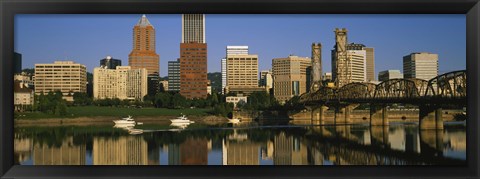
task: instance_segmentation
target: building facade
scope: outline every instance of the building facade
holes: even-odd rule
[[[106,58],[100,60],[100,66],[104,66],[108,69],[116,69],[117,66],[122,66],[121,61],[122,60],[112,58],[111,56],[107,56]]]
[[[161,81],[160,82],[160,91],[162,92],[169,91],[169,81],[167,80],[163,80]]]
[[[367,81],[366,66],[366,51],[364,50],[347,50],[347,57],[350,62],[349,68],[346,70],[348,70],[351,76],[350,78],[350,82],[365,82]]]
[[[229,96],[227,97],[226,98],[226,102],[228,103],[232,103],[234,104],[234,108],[236,109],[239,102],[246,104],[248,102],[248,98],[245,96]]]
[[[438,54],[434,54],[426,52],[421,52],[417,53],[412,53],[403,57],[403,66],[404,78],[415,78],[427,80],[427,81],[437,76],[438,76],[438,68],[439,70],[438,61]]]
[[[207,43],[202,43],[191,42],[189,43],[181,43],[180,46],[180,94],[188,99],[199,98],[203,99],[207,97]]]
[[[35,93],[38,94],[58,91],[62,92],[64,98],[68,101],[73,101],[73,96],[69,97],[67,95],[73,95],[74,92],[86,93],[87,77],[86,66],[82,64],[75,63],[72,61],[55,61],[54,63],[48,64],[35,64],[35,78],[34,82],[35,88]]]
[[[93,95],[94,99],[110,99],[117,98],[122,100],[126,99],[131,100],[138,100],[143,101],[143,97],[147,94],[148,90],[147,85],[147,69],[132,69],[128,66],[118,66],[115,70],[102,67],[98,67],[94,69],[93,78]]]
[[[402,78],[403,78],[403,74],[399,71],[401,70],[387,70],[379,72],[378,76],[378,80],[381,81],[386,81],[391,79]]]
[[[25,83],[20,81],[14,80],[14,105],[15,111],[24,111],[28,109],[29,108],[31,108],[34,103],[34,90],[29,88],[29,86]]]
[[[366,47],[362,48],[366,51],[366,80],[369,81],[375,81],[375,57],[374,48],[372,47]]]
[[[222,83],[222,94],[225,94],[225,88],[227,85],[227,63],[226,58],[223,58],[221,61],[221,67]]]
[[[307,75],[307,68],[311,67],[312,63],[309,57],[290,56],[286,58],[276,58],[272,60],[272,64],[273,68],[272,70],[273,74],[273,81],[274,96],[280,103],[284,103],[294,96],[299,96],[307,91],[308,86],[307,85],[307,78],[309,78]]]
[[[269,90],[273,88],[273,82],[272,71],[270,70],[264,70],[260,72],[260,76],[259,85],[261,87],[265,87],[266,91],[271,91]]]
[[[156,52],[155,47],[155,30],[148,20],[144,14],[142,17],[134,27],[133,30],[133,48],[129,56],[129,65],[133,69],[139,69],[143,68],[147,69],[148,74],[159,74],[159,56]]]
[[[356,82],[375,81],[374,48],[370,47],[366,47],[365,45],[352,43],[348,44],[347,37],[347,32],[348,32],[345,28],[341,29],[336,28],[335,31],[336,43],[332,52],[332,79],[334,82],[336,87],[339,88],[349,83]],[[360,70],[361,67],[364,70]]]
[[[258,80],[258,55],[250,54],[227,54],[227,83],[226,92],[232,92],[238,94],[243,94],[248,95],[256,91],[265,91],[265,88],[259,87]]]
[[[315,86],[311,86],[315,89],[312,90],[317,90],[320,86],[322,79],[322,64],[321,53],[322,45],[319,43],[312,43],[311,50],[312,67],[311,74],[311,83]]]
[[[177,61],[168,61],[168,91],[174,91],[176,92],[180,91],[180,59],[175,60]]]
[[[188,43],[192,42],[199,43],[206,43],[205,32],[205,15],[203,14],[182,14],[182,39],[181,43]]]

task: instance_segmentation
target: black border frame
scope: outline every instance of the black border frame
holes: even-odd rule
[[[0,175],[4,178],[78,178],[82,177],[97,178],[203,178],[209,177],[236,178],[278,177],[289,178],[387,178],[395,177],[438,178],[479,178],[479,139],[480,135],[478,119],[480,119],[479,112],[479,84],[480,68],[479,64],[480,50],[480,0],[296,0],[245,0],[240,2],[235,0],[88,0],[0,0],[1,27],[0,46],[0,107]],[[321,167],[303,166],[299,167],[291,166],[260,167],[254,166],[238,166],[234,167],[224,166],[122,166],[27,166],[13,165],[13,87],[13,72],[12,67],[13,49],[14,15],[19,14],[109,14],[174,13],[243,14],[247,13],[266,14],[278,14],[282,13],[301,14],[417,14],[466,14],[467,45],[466,54],[467,60],[468,88],[467,163],[468,167],[436,166],[326,166]]]

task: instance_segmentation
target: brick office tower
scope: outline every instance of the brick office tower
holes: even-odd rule
[[[191,42],[189,43],[181,43],[180,46],[180,94],[185,97],[189,99],[198,98],[206,98],[207,96],[207,43],[201,43]]]
[[[155,50],[155,30],[148,20],[144,14],[142,17],[134,27],[133,30],[133,48],[129,56],[129,64],[132,70],[137,69],[143,68],[147,69],[148,75],[159,75],[159,56]]]
[[[207,45],[205,41],[205,14],[182,14],[182,41],[180,45],[180,94],[188,99],[199,98],[207,98]]]

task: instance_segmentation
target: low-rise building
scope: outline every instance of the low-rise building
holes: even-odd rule
[[[238,103],[241,103],[239,102],[246,104],[247,102],[247,96],[230,96],[226,97],[226,102],[228,103],[232,103],[234,104],[234,108],[237,108]]]
[[[29,88],[27,84],[17,80],[15,80],[14,83],[14,105],[15,111],[24,111],[28,109],[29,108],[31,108],[34,103],[34,90]]]

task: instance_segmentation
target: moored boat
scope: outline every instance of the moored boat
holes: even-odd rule
[[[127,124],[131,124],[135,125],[135,123],[134,119],[130,116],[126,117],[128,118],[123,118],[120,120],[116,120],[112,121],[117,125],[118,124],[123,124],[123,125]]]

